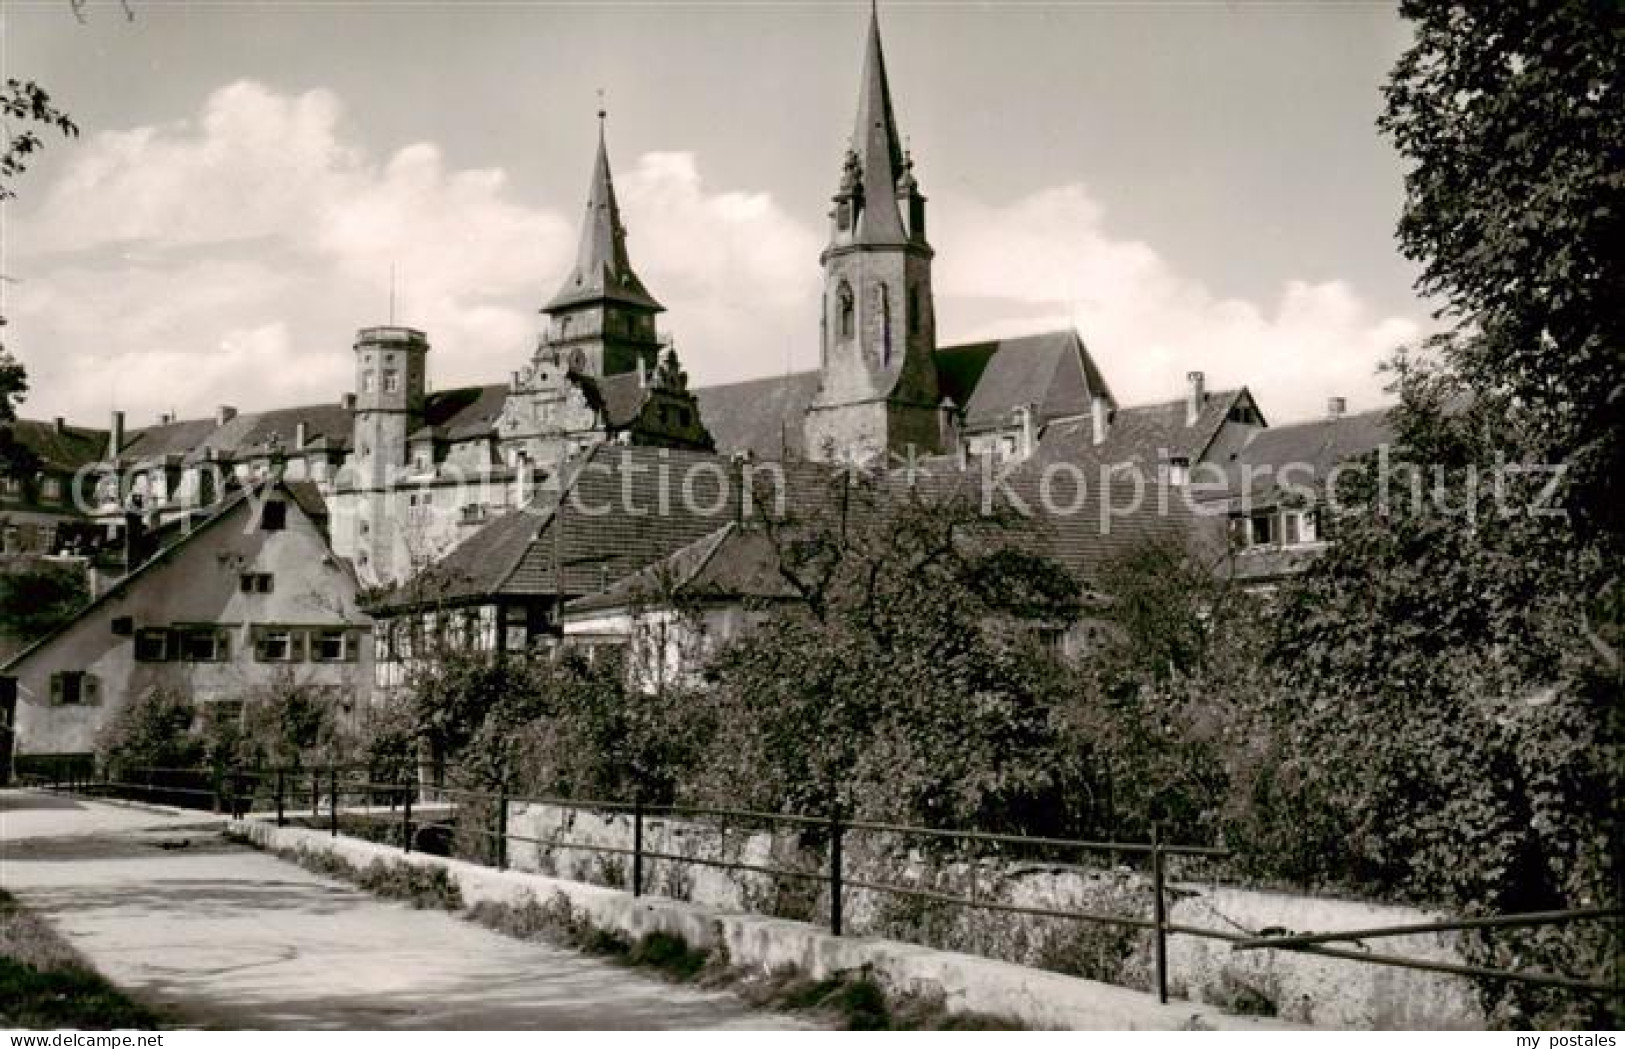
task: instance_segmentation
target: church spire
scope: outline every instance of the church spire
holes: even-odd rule
[[[576,261],[560,290],[545,308],[546,312],[597,301],[609,300],[658,310],[662,308],[649,294],[631,267],[608,157],[605,133],[606,111],[600,107],[598,144]]]
[[[897,183],[904,173],[904,155],[896,125],[884,59],[877,9],[873,4],[852,147],[855,154],[862,195],[854,241],[861,244],[902,244],[908,239],[902,216],[895,199]]]

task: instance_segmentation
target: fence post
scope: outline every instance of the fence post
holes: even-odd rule
[[[642,792],[638,790],[634,795],[633,824],[632,893],[634,897],[642,896],[644,876],[643,861],[643,844],[644,824]]]
[[[1168,999],[1167,978],[1165,884],[1164,856],[1161,845],[1158,824],[1152,824],[1151,847],[1153,890],[1155,984],[1159,1002],[1166,1004]]]
[[[403,786],[402,823],[402,843],[403,851],[409,854],[412,850],[412,803],[414,790],[412,785],[408,784]]]
[[[841,936],[843,924],[843,832],[839,803],[838,799],[832,803],[830,811],[829,875],[830,889],[830,930],[833,936]]]
[[[505,781],[499,791],[497,814],[497,869],[506,871],[508,864],[508,819],[509,803],[508,788]]]
[[[330,766],[329,771],[330,809],[330,835],[337,837],[339,826],[339,807],[338,784],[338,774],[336,766]]]
[[[276,826],[281,827],[286,825],[285,806],[285,770],[280,766],[276,769],[275,796]]]

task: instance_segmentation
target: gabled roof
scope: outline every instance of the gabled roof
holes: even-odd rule
[[[695,390],[703,422],[713,437],[717,450],[725,454],[750,453],[759,459],[776,460],[801,456],[803,446],[803,416],[818,390],[819,372],[808,371]]]
[[[101,460],[105,452],[108,438],[106,431],[66,425],[59,432],[54,422],[18,419],[9,425],[16,442],[34,453],[46,468],[70,472]]]
[[[508,579],[550,513],[550,508],[530,505],[499,514],[467,536],[440,559],[414,576],[373,596],[367,603],[369,610],[388,610],[468,602],[503,592]]]
[[[1300,484],[1323,480],[1336,464],[1373,451],[1384,444],[1393,442],[1396,436],[1388,408],[1331,417],[1259,430],[1223,464],[1229,481],[1228,497],[1243,495],[1243,472],[1247,473],[1247,494],[1257,497],[1273,491],[1282,468],[1296,464],[1295,476],[1287,479]]]
[[[370,602],[377,609],[398,609],[502,597],[532,598],[593,593],[736,519],[740,511],[739,463],[712,453],[600,443],[560,470],[531,504],[491,520],[418,575],[394,587]],[[691,500],[684,497],[683,485],[692,470]]]
[[[603,591],[567,603],[566,614],[635,608],[643,602],[676,596],[695,601],[726,600],[770,600],[794,597],[794,592],[779,572],[778,554],[761,529],[731,522],[652,565],[633,573]]]
[[[1075,330],[1066,330],[939,348],[935,354],[940,390],[964,410],[965,428],[972,431],[1008,426],[1017,407],[1036,406],[1039,423],[1088,414],[1094,396],[1105,396],[1110,403],[1116,403],[1101,373]]]
[[[934,355],[940,389],[965,411],[967,430],[1010,426],[1013,411],[1028,404],[1038,406],[1038,423],[1089,414],[1092,398],[1098,394],[1115,403],[1106,382],[1075,331],[1065,330],[940,348]],[[819,372],[805,371],[695,390],[703,420],[722,453],[748,452],[761,459],[776,460],[803,455],[803,417],[818,390]]]
[[[16,654],[0,668],[0,672],[8,672],[47,646],[91,612],[123,596],[143,582],[155,569],[171,560],[199,537],[236,515],[239,510],[252,510],[255,504],[250,497],[256,492],[253,487],[245,487],[238,490],[213,513],[184,529],[177,520],[159,531],[173,536],[172,541],[162,544],[151,556],[132,571],[114,583],[81,608],[69,619]],[[304,512],[303,505],[283,481],[274,479],[264,483],[284,490],[290,496],[290,500]],[[334,558],[335,562],[348,574],[343,559]]]
[[[1043,433],[1032,463],[1039,469],[1052,462],[1071,462],[1087,468],[1098,465],[1136,465],[1151,477],[1165,459],[1182,458],[1192,464],[1200,461],[1235,407],[1250,395],[1245,388],[1207,393],[1195,422],[1187,426],[1187,401],[1183,399],[1118,409],[1112,416],[1104,443],[1094,445],[1092,417],[1054,424]]]

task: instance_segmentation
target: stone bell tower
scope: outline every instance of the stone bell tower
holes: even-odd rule
[[[859,460],[914,451],[924,454],[942,450],[942,411],[934,361],[935,331],[931,275],[933,252],[926,238],[926,202],[914,177],[912,159],[901,146],[889,90],[877,14],[872,9],[855,129],[831,212],[830,241],[820,257],[825,273],[822,314],[820,388],[806,414],[804,436],[807,455],[815,459]]]

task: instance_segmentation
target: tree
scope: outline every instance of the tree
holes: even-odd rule
[[[16,570],[0,571],[0,635],[19,648],[31,643],[70,619],[90,599],[85,570],[76,566],[41,562],[24,566]]]
[[[1611,533],[1616,543],[1625,528],[1625,503],[1611,489],[1625,464],[1625,252],[1625,54],[1625,10],[1614,0],[1537,0],[1466,4],[1444,0],[1404,0],[1400,12],[1415,25],[1416,40],[1392,71],[1380,124],[1411,166],[1399,239],[1404,254],[1422,265],[1421,290],[1440,297],[1456,327],[1436,347],[1475,397],[1494,402],[1502,418],[1492,447],[1570,466],[1568,503],[1585,533]]]
[[[887,483],[837,476],[835,489],[814,511],[783,521],[763,521],[790,599],[762,608],[763,622],[719,652],[709,671],[715,686],[701,697],[716,735],[693,793],[706,800],[822,815],[837,800],[856,816],[985,828],[1053,829],[1059,819],[1059,768],[1049,702],[1057,668],[1031,627],[1066,625],[1076,611],[1077,588],[1063,569],[1031,551],[1031,539],[1012,518],[979,515],[974,505],[951,494],[898,490]]]
[[[203,739],[193,731],[196,709],[190,698],[180,691],[160,687],[135,696],[109,720],[97,739],[98,757],[108,778],[116,782],[152,769],[193,769],[203,760],[206,749]],[[142,778],[150,783],[152,775],[148,772]]]
[[[11,184],[13,179],[24,172],[32,158],[45,145],[38,130],[55,130],[68,137],[77,137],[78,129],[72,120],[52,102],[48,93],[35,82],[9,78],[0,89],[0,119],[4,126],[4,148],[0,155],[0,204],[16,196]],[[29,391],[25,367],[0,342],[0,472],[14,476],[32,476],[39,466],[30,451],[12,439],[8,426],[16,420],[16,409]],[[0,327],[6,323],[0,314]]]

